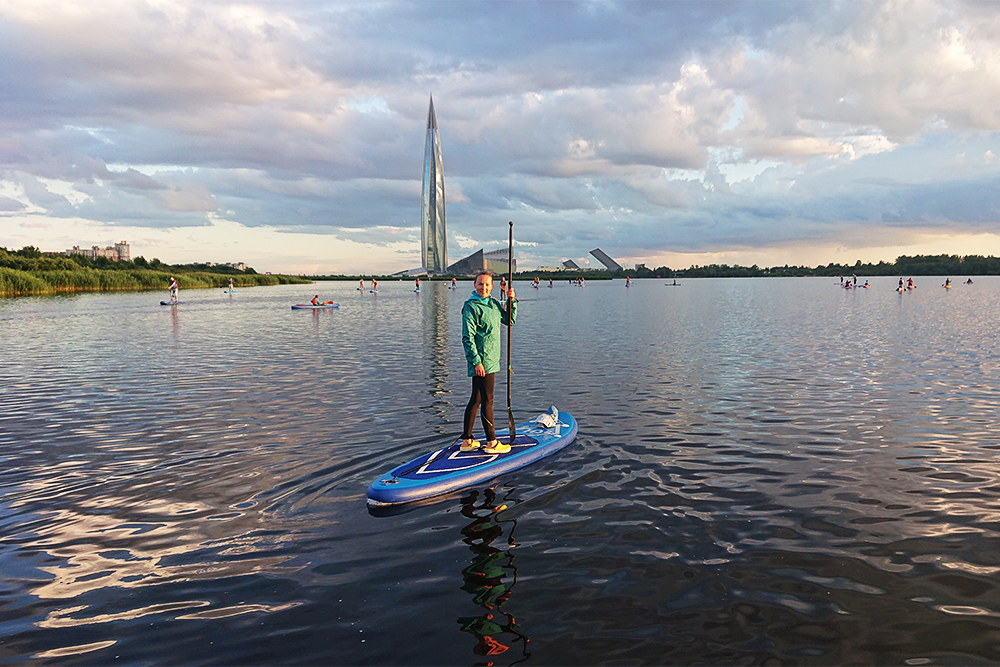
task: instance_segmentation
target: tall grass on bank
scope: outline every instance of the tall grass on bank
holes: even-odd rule
[[[44,293],[52,290],[50,285],[43,280],[34,276],[29,273],[15,269],[0,267],[0,294],[10,295],[35,294]]]
[[[84,268],[68,269],[64,268],[26,271],[10,268],[0,267],[0,295],[9,296],[51,293],[56,292],[140,290],[166,290],[172,274],[182,289],[192,289],[228,286],[231,277],[235,287],[244,287],[286,284],[305,284],[312,281],[292,276],[250,274],[236,275],[207,273],[203,272],[177,273],[138,269],[128,270],[107,270]]]

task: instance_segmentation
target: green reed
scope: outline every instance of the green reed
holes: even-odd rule
[[[0,295],[11,296],[60,292],[90,291],[167,290],[171,275],[176,278],[181,289],[195,289],[227,287],[231,277],[235,287],[245,287],[287,284],[309,284],[309,280],[293,276],[249,274],[236,275],[201,272],[182,273],[140,269],[124,270],[105,270],[80,267],[76,269],[48,268],[58,264],[50,263],[46,269],[25,271],[12,268],[0,267]]]

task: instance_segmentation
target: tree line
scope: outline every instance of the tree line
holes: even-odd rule
[[[252,268],[243,271],[230,267],[202,264],[168,265],[157,259],[147,261],[141,256],[129,261],[117,261],[104,258],[90,258],[78,255],[67,256],[43,253],[33,246],[28,246],[12,252],[0,246],[0,295],[19,295],[85,291],[138,290],[166,289],[170,277],[174,276],[182,289],[227,286],[230,280],[238,287],[311,282],[303,278],[280,275],[259,275]]]
[[[156,258],[147,261],[142,255],[128,261],[118,261],[103,257],[92,258],[81,255],[68,255],[45,253],[34,246],[26,246],[18,250],[10,250],[0,246],[0,267],[26,271],[77,270],[83,268],[103,270],[126,271],[137,269],[179,273],[209,272],[214,274],[237,275],[255,275],[256,271],[249,267],[244,271],[229,266],[200,263],[173,265],[167,264]]]
[[[642,267],[614,273],[622,277],[629,276],[634,278],[673,277],[792,277],[853,275],[864,276],[956,276],[979,275],[1000,275],[1000,257],[973,255],[923,255],[907,256],[899,256],[894,262],[862,263],[859,259],[854,265],[831,263],[814,267],[785,265],[774,267],[745,266],[721,264],[702,266],[695,265],[687,269],[675,270],[665,266],[652,269]]]

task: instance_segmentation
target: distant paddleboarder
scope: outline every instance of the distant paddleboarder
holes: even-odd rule
[[[171,276],[169,279],[169,285],[170,299],[171,303],[176,303],[178,296],[179,285],[175,277]]]
[[[511,288],[507,295],[506,309],[491,295],[494,280],[489,272],[483,271],[476,276],[474,293],[465,302],[462,312],[462,340],[468,367],[468,374],[472,379],[472,393],[464,414],[464,428],[460,450],[466,452],[479,449],[488,454],[498,454],[510,452],[510,445],[498,442],[495,432],[493,406],[495,374],[500,370],[501,351],[500,346],[501,324],[512,326],[516,320],[516,304],[515,291]],[[487,442],[484,448],[473,436],[477,410],[479,410]]]

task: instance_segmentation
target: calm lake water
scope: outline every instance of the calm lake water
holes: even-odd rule
[[[484,486],[393,516],[374,516],[365,508],[365,488],[378,474],[458,435],[470,385],[461,348],[460,310],[472,283],[452,292],[442,284],[383,283],[380,295],[358,292],[353,283],[182,292],[183,306],[160,307],[166,292],[0,299],[0,664],[640,665],[645,664],[997,664],[1000,660],[1000,278],[986,277],[944,291],[941,279],[923,277],[912,292],[897,294],[894,279],[875,279],[873,289],[846,291],[828,278],[643,281],[626,290],[622,281],[518,289],[521,302],[513,345],[513,411],[520,422],[556,404],[581,422],[577,441],[553,457]],[[318,294],[342,303],[337,312],[292,311],[289,306]],[[505,417],[506,392],[498,376],[497,416]]]

